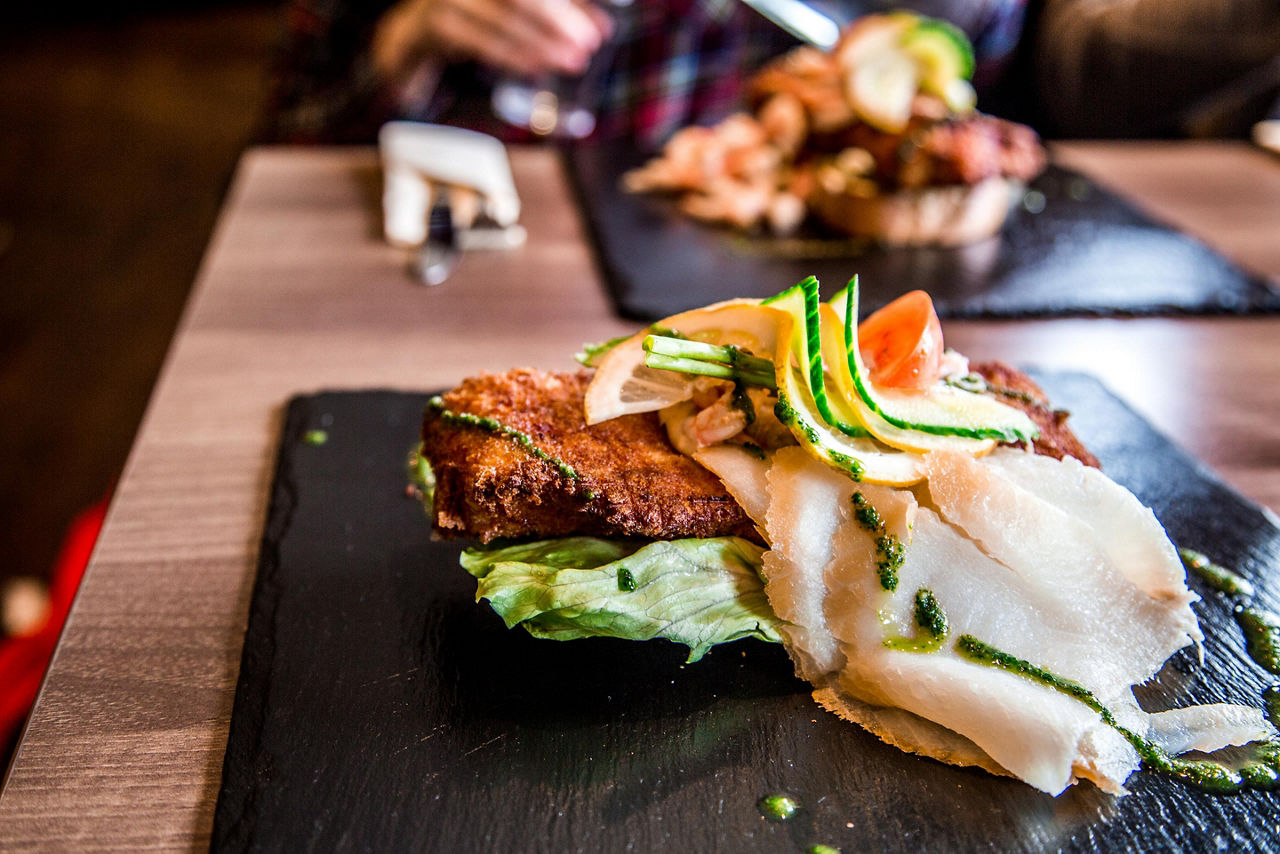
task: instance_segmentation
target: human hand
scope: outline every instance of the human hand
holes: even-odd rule
[[[583,72],[592,56],[612,32],[612,21],[599,7],[577,0],[402,0],[384,15],[375,34],[374,61],[385,75],[393,78],[405,74],[421,61],[434,55],[447,60],[475,60],[505,72],[529,76],[554,72],[572,74]]]

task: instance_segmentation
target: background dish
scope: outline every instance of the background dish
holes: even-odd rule
[[[797,237],[752,236],[700,223],[680,213],[669,197],[627,194],[619,188],[619,176],[646,159],[627,145],[581,145],[567,150],[564,160],[615,307],[622,316],[650,321],[725,298],[769,296],[778,289],[751,293],[751,283],[796,282],[813,273],[831,294],[843,286],[856,257],[868,313],[912,288],[928,290],[941,317],[1045,317],[1071,315],[1260,313],[1280,311],[1280,296],[1261,277],[1245,271],[1193,237],[1162,224],[1078,172],[1053,165],[1031,183],[998,236],[966,247],[886,249],[866,240],[832,237],[812,230]]]

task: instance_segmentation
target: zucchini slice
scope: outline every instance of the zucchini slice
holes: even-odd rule
[[[1007,442],[1029,441],[1038,435],[1038,429],[1027,415],[992,398],[940,383],[922,393],[912,393],[877,387],[871,382],[857,346],[858,284],[856,277],[845,293],[844,339],[849,376],[860,414],[868,413],[864,423],[872,434],[889,444],[897,444],[893,440],[905,441],[918,446],[924,441],[916,434]],[[890,431],[883,424],[904,432]],[[930,450],[939,447],[930,443]]]

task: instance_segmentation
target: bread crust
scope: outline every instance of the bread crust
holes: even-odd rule
[[[864,236],[895,246],[958,246],[973,243],[991,237],[1001,229],[1013,203],[1023,190],[1023,183],[1010,178],[993,176],[972,185],[949,185],[906,189],[863,197],[846,192],[831,193],[818,184],[809,196],[810,209],[829,227],[854,236]]]

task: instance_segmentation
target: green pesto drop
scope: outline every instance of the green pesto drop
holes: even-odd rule
[[[875,542],[877,557],[876,567],[882,589],[891,592],[896,590],[898,583],[898,572],[905,558],[905,547],[895,536],[887,532],[883,519],[875,508],[860,491],[854,491],[852,498],[855,517],[861,526],[876,537]]]
[[[840,849],[835,847],[823,844],[817,844],[809,847],[807,854],[841,854]]]
[[[1242,782],[1252,788],[1265,790],[1280,787],[1280,768],[1261,762],[1251,762],[1240,769],[1239,774]]]
[[[917,625],[933,638],[942,641],[949,632],[949,624],[945,614],[932,591],[922,588],[915,593],[915,618]]]
[[[1268,718],[1272,725],[1280,729],[1280,685],[1273,685],[1265,689],[1263,693],[1264,708]]]
[[[1186,548],[1179,548],[1178,553],[1185,568],[1193,573],[1216,590],[1225,594],[1249,598],[1254,595],[1254,588],[1249,581],[1231,570],[1214,563],[1205,554]]]
[[[801,418],[799,414],[790,403],[785,394],[779,389],[778,398],[774,408],[775,415],[782,424],[791,428],[799,428],[811,445],[818,445],[819,437],[815,429]]]
[[[619,567],[617,571],[617,582],[619,590],[623,592],[633,592],[638,588],[633,574],[627,567]]]
[[[758,460],[765,460],[767,456],[763,448],[759,445],[752,442],[744,442],[738,446],[751,456]]]
[[[915,637],[886,637],[883,643],[885,647],[905,652],[926,653],[933,652],[940,648],[949,633],[949,623],[944,612],[932,591],[922,588],[916,592],[914,600],[914,615],[915,621],[920,630]],[[891,622],[891,617],[886,623]]]
[[[1280,675],[1280,616],[1254,607],[1238,606],[1233,610],[1237,621],[1245,635],[1249,655],[1258,665],[1275,674]]]
[[[302,441],[306,444],[314,446],[321,446],[328,442],[328,435],[327,431],[320,429],[312,429],[306,431],[302,437]]]
[[[766,818],[773,821],[785,821],[791,818],[800,808],[799,802],[791,796],[784,794],[774,794],[763,797],[759,800],[757,805],[761,814]]]
[[[831,459],[844,469],[855,481],[861,481],[865,470],[862,462],[849,455],[836,451],[829,451]]]
[[[820,437],[816,429],[801,417],[788,400],[784,392],[779,389],[777,402],[774,407],[774,412],[780,423],[792,430],[799,429],[811,446],[821,447]],[[841,452],[830,450],[826,452],[830,460],[845,471],[854,481],[861,481],[865,468],[859,460]]]
[[[428,400],[428,407],[434,410],[446,421],[489,431],[510,438],[536,458],[550,464],[566,477],[575,481],[581,480],[580,476],[571,465],[538,447],[531,437],[522,431],[503,424],[496,419],[448,409],[439,395]],[[594,492],[584,489],[582,493],[585,498],[590,499],[594,497]]]

